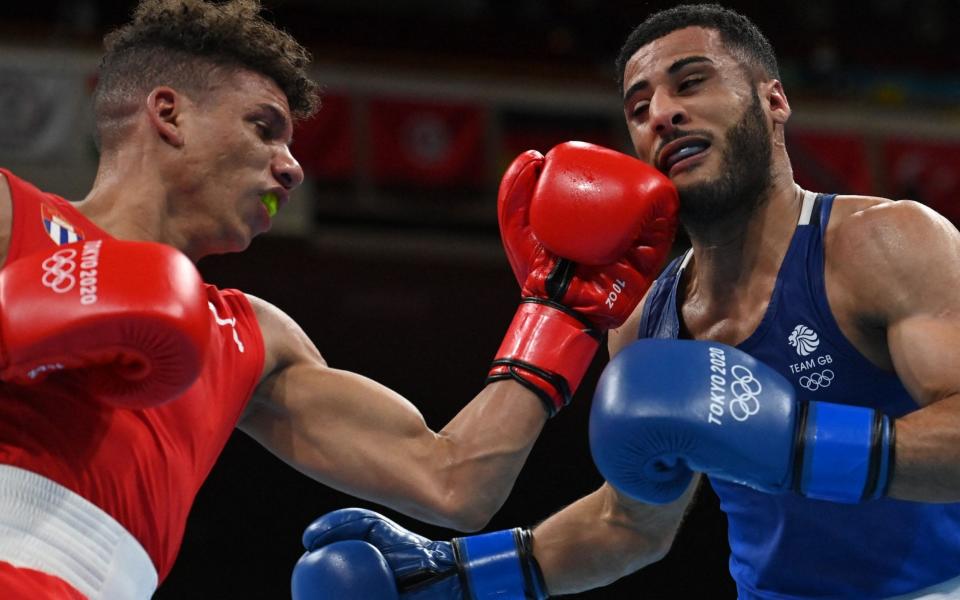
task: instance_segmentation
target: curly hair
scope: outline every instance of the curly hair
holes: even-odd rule
[[[774,51],[769,41],[753,22],[744,15],[716,4],[700,4],[696,5],[680,5],[652,14],[630,33],[620,51],[615,63],[618,89],[622,90],[626,64],[637,50],[655,40],[685,27],[701,27],[718,31],[724,46],[746,66],[759,67],[768,78],[779,79],[779,69]]]
[[[129,23],[107,34],[104,39],[105,53],[100,62],[98,81],[93,100],[99,139],[121,117],[130,111],[138,96],[158,85],[168,85],[190,91],[206,91],[216,86],[215,72],[222,69],[244,68],[265,75],[274,81],[286,96],[294,119],[308,118],[319,106],[318,86],[305,72],[311,60],[309,52],[292,37],[260,16],[261,6],[259,0],[233,0],[217,3],[200,0],[141,0]]]

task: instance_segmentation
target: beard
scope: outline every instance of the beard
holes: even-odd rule
[[[751,214],[765,199],[772,180],[770,169],[772,150],[769,130],[758,94],[754,90],[751,104],[747,107],[741,120],[727,131],[725,138],[727,143],[722,162],[720,175],[716,179],[678,188],[680,200],[679,217],[686,227],[695,229]]]

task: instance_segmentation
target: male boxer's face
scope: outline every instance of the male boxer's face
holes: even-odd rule
[[[193,202],[188,209],[194,211],[194,221],[205,219],[206,233],[218,252],[243,250],[254,236],[269,229],[272,211],[262,202],[265,195],[272,193],[277,196],[279,208],[288,200],[289,192],[303,181],[303,171],[288,149],[293,130],[289,106],[285,95],[271,79],[246,70],[241,70],[225,75],[223,84],[200,99],[187,125],[184,160],[190,163],[196,188],[191,194]]]
[[[731,216],[733,212],[749,212],[759,203],[770,182],[771,132],[763,104],[742,65],[723,47],[719,32],[698,27],[690,27],[672,32],[639,49],[627,63],[624,75],[624,113],[637,155],[669,176],[679,188],[681,202],[680,215],[685,224],[708,223]]]

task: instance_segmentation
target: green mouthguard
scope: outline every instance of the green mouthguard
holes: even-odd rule
[[[275,193],[269,192],[261,197],[261,201],[266,208],[269,216],[272,218],[277,212],[278,208],[278,198]]]

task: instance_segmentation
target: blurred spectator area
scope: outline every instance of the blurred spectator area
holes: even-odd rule
[[[631,152],[611,66],[622,41],[647,12],[672,3],[640,0],[401,0],[264,0],[270,14],[312,49],[315,75],[325,88],[322,111],[296,129],[294,149],[308,180],[276,219],[273,229],[240,255],[206,258],[200,265],[209,282],[240,288],[275,303],[302,325],[332,366],[364,373],[410,398],[437,430],[482,386],[488,363],[515,308],[518,291],[498,241],[495,202],[498,181],[509,160],[526,149],[546,151],[558,142],[575,138]],[[948,31],[960,18],[958,0],[800,0],[785,2],[728,2],[753,18],[770,37],[781,58],[783,81],[794,112],[788,127],[788,146],[797,179],[806,189],[920,199],[960,224],[960,55]],[[1,3],[0,23],[0,164],[46,189],[78,200],[92,184],[97,161],[88,108],[102,33],[127,18],[133,3],[116,0]],[[238,433],[199,495],[178,565],[156,598],[281,598],[298,555],[301,528],[322,512],[356,504],[383,509],[307,481]],[[590,397],[603,357],[598,357],[573,404],[546,426],[510,498],[490,528],[532,524],[600,485],[585,440]],[[577,597],[670,599],[736,597],[726,572],[728,551],[716,498],[705,488],[669,558],[606,589]],[[392,518],[427,535],[446,538],[453,534],[386,511]]]
[[[670,4],[662,2],[427,0],[387,3],[364,0],[267,0],[268,14],[295,34],[314,52],[316,77],[324,86],[324,109],[296,130],[294,151],[308,174],[308,183],[275,226],[277,233],[305,234],[322,228],[495,235],[493,199],[500,175],[513,156],[529,147],[543,151],[563,140],[580,139],[630,152],[613,78],[613,59],[625,35],[649,11]],[[794,109],[788,145],[799,182],[810,189],[919,199],[960,222],[960,208],[955,206],[960,184],[960,51],[950,45],[948,26],[960,17],[956,0],[865,0],[849,3],[811,0],[784,4],[739,1],[727,3],[751,16],[770,37],[781,58],[783,80]],[[0,109],[6,117],[0,125],[0,161],[73,198],[83,193],[91,181],[95,158],[86,110],[100,36],[128,16],[133,3],[116,0],[7,3],[0,11]]]

